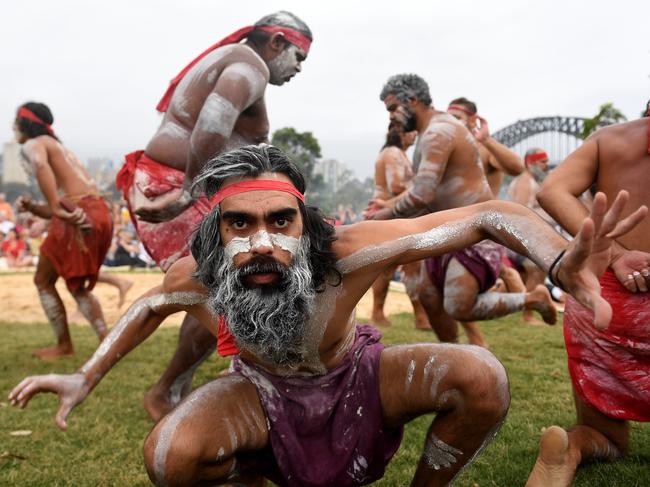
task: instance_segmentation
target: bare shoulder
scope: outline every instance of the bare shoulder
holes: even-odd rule
[[[242,66],[246,65],[251,68],[253,68],[261,73],[268,82],[270,75],[269,70],[263,59],[251,48],[243,44],[234,44],[227,47],[229,50],[226,56],[226,68],[229,66]]]
[[[422,135],[422,142],[444,142],[451,143],[460,135],[465,135],[464,132],[469,133],[463,125],[451,115],[444,113],[436,113],[431,119],[427,127]]]
[[[177,261],[170,267],[165,275],[163,282],[163,291],[166,293],[188,292],[205,294],[205,287],[193,277],[196,270],[196,262],[191,255],[182,258]]]
[[[622,157],[626,159],[637,159],[646,155],[647,147],[648,118],[644,118],[633,121],[607,126],[598,130],[587,139],[589,141],[595,141],[598,145],[601,156],[606,156],[605,159]]]

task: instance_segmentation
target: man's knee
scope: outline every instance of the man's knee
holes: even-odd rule
[[[465,346],[462,372],[459,378],[462,400],[462,407],[467,409],[478,418],[489,421],[498,422],[505,418],[510,404],[509,384],[507,374],[504,367],[492,353],[482,347],[474,346]]]

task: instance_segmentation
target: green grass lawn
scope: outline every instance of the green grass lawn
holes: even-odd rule
[[[80,407],[68,417],[69,430],[64,434],[54,426],[53,419],[56,409],[56,398],[51,395],[36,396],[25,410],[14,409],[7,404],[6,395],[24,376],[32,374],[73,372],[93,351],[98,343],[89,327],[73,327],[72,331],[77,350],[76,358],[63,359],[55,363],[43,363],[29,356],[33,349],[50,344],[52,337],[49,327],[43,324],[28,325],[0,322],[0,485],[59,486],[134,486],[149,485],[142,461],[141,445],[152,425],[141,406],[142,395],[163,370],[174,349],[178,332],[177,328],[163,328],[119,364]],[[506,422],[496,438],[473,465],[467,468],[456,484],[463,486],[522,486],[536,457],[541,428],[553,424],[569,427],[575,419],[560,327],[527,327],[520,324],[520,315],[515,316],[483,324],[483,329],[492,350],[505,364],[511,381],[512,405]],[[593,464],[580,468],[576,482],[577,486],[650,486],[650,426],[632,424],[631,456],[611,464]],[[422,417],[408,425],[402,446],[388,467],[385,478],[374,485],[389,486],[409,485],[431,417]],[[385,344],[433,341],[433,334],[413,329],[409,314],[392,316],[394,326],[385,332]],[[195,384],[204,383],[227,365],[227,361],[215,357],[199,369]],[[15,437],[8,434],[16,430],[32,430],[32,435]]]

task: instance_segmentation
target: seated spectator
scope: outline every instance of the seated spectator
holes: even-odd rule
[[[32,258],[26,243],[19,235],[18,230],[14,228],[8,232],[0,247],[3,255],[6,260],[7,264],[10,269],[25,267],[33,265]]]
[[[113,240],[108,252],[104,265],[111,267],[121,266],[140,267],[147,267],[146,262],[139,258],[140,250],[139,243],[132,233],[123,228],[117,231],[117,235]]]
[[[14,212],[13,208],[11,204],[7,202],[5,193],[0,193],[0,212],[3,212],[7,220],[14,222]]]
[[[6,236],[9,232],[11,230],[15,228],[15,224],[9,219],[8,220],[7,214],[6,212],[0,209],[0,232],[4,235]]]

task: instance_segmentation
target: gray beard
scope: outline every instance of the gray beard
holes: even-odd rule
[[[216,288],[210,290],[208,305],[216,314],[223,315],[230,331],[241,349],[249,352],[274,365],[292,367],[302,362],[307,352],[306,341],[306,326],[314,307],[315,292],[312,281],[312,273],[309,261],[309,238],[302,237],[297,251],[290,266],[283,269],[283,274],[277,287],[250,288],[243,284],[243,269],[236,268],[232,261],[223,257],[217,271],[220,283]]]

